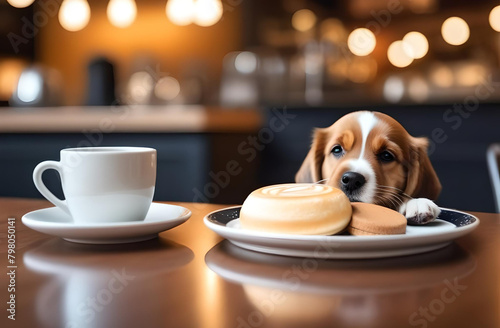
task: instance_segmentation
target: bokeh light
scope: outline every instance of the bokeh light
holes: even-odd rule
[[[27,104],[33,103],[34,102],[42,97],[43,85],[43,80],[39,72],[32,69],[28,69],[23,71],[18,81],[16,93],[18,98],[20,102]]]
[[[485,67],[479,64],[466,64],[456,70],[456,80],[459,85],[469,87],[478,85],[486,79],[487,73]]]
[[[493,30],[500,32],[500,6],[495,6],[491,11],[489,15],[489,23]]]
[[[355,83],[365,83],[371,81],[376,75],[377,69],[377,65],[376,61],[372,58],[368,57],[354,57],[350,63],[348,67],[348,76],[349,80]]]
[[[414,59],[419,59],[423,57],[427,54],[429,48],[429,44],[426,37],[420,32],[413,31],[408,33],[404,36],[402,40],[403,44],[403,48],[406,54],[410,57]]]
[[[421,103],[427,100],[429,96],[429,88],[428,84],[424,78],[418,76],[411,79],[408,86],[408,93],[411,99],[415,101],[416,102]]]
[[[112,25],[121,28],[125,28],[131,25],[134,21],[136,17],[137,11],[136,4],[134,0],[110,0],[107,7],[107,16]]]
[[[396,103],[400,101],[403,97],[404,96],[405,88],[403,80],[399,77],[395,76],[391,76],[384,82],[383,91],[384,96],[387,101],[392,103]]]
[[[321,23],[320,30],[322,38],[335,43],[340,43],[346,41],[347,35],[345,28],[343,24],[339,19],[333,18],[328,18]]]
[[[59,21],[62,27],[67,30],[72,32],[81,30],[87,25],[90,19],[91,14],[89,5],[86,0],[64,0],[61,5],[58,15]]]
[[[292,17],[292,24],[293,28],[297,30],[302,32],[307,31],[314,27],[315,24],[317,19],[316,16],[311,10],[307,9],[301,9],[294,13]]]
[[[255,54],[250,52],[245,52],[240,53],[236,56],[234,64],[237,71],[243,74],[249,74],[255,72],[257,67],[257,58]]]
[[[151,96],[154,86],[154,81],[151,75],[144,71],[135,72],[130,78],[127,87],[131,105],[132,104],[143,104],[148,102]]]
[[[180,91],[180,84],[175,78],[168,76],[159,79],[154,89],[154,93],[157,98],[167,101],[171,101],[179,95]]]
[[[443,88],[447,88],[452,86],[454,82],[454,76],[452,70],[447,66],[443,64],[436,66],[431,70],[431,74],[430,77],[432,82],[437,86]]]
[[[327,58],[327,73],[332,82],[336,84],[340,84],[343,83],[346,78],[347,78],[349,66],[347,59],[343,58],[339,59],[335,58]]]
[[[349,50],[355,55],[360,56],[364,56],[368,55],[373,52],[376,45],[376,39],[374,34],[369,29],[363,28],[357,28],[351,32],[349,36],[347,41]]]
[[[174,24],[179,26],[183,26],[191,24],[193,22],[195,14],[195,4],[194,0],[168,0],[166,7],[166,14],[169,20]]]
[[[459,17],[451,17],[446,19],[442,25],[441,30],[442,36],[444,40],[448,43],[452,45],[461,45],[465,43],[468,39],[470,35],[470,31],[467,22],[463,19]]]
[[[223,8],[222,4],[220,0],[198,0],[195,4],[194,23],[200,26],[211,26],[217,23],[221,19],[223,12]]]
[[[8,3],[12,6],[16,8],[24,8],[29,6],[35,1],[33,0],[7,0]]]
[[[387,53],[388,58],[391,64],[397,67],[401,68],[406,67],[412,63],[413,62],[413,58],[409,56],[408,55],[405,51],[403,45],[403,41],[399,40],[394,42],[389,46]]]

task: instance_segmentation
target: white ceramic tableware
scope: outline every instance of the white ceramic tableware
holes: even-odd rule
[[[142,221],[120,222],[85,224],[74,223],[71,217],[65,212],[58,207],[54,207],[38,210],[25,214],[22,218],[23,224],[32,229],[42,233],[60,237],[68,241],[77,243],[96,244],[111,244],[128,243],[142,241],[157,237],[158,233],[175,227],[187,221],[191,215],[191,211],[186,208],[179,206],[152,202],[145,219]]]
[[[436,221],[423,226],[407,226],[406,234],[398,235],[354,236],[341,234],[328,236],[318,235],[298,235],[271,233],[242,229],[239,219],[241,205],[216,211],[208,214],[204,219],[206,226],[235,245],[248,250],[271,254],[298,257],[324,258],[331,259],[346,259],[379,258],[417,254],[435,250],[447,246],[455,239],[472,232],[479,224],[479,219],[471,214],[451,209],[441,208],[441,212]]]
[[[63,149],[60,153],[60,161],[45,161],[37,165],[33,173],[34,184],[43,196],[63,211],[70,215],[75,223],[84,224],[137,221],[145,218],[152,201],[155,187],[156,175],[156,149],[141,147],[89,147]],[[42,173],[48,169],[54,169],[60,173],[65,200],[58,199],[44,184],[42,180]]]

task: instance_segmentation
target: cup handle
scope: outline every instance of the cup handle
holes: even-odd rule
[[[35,168],[33,172],[33,180],[35,185],[38,190],[45,198],[68,214],[71,215],[65,200],[62,200],[55,196],[45,185],[42,180],[42,175],[45,170],[50,169],[54,169],[62,176],[61,164],[56,161],[45,161],[38,164]]]

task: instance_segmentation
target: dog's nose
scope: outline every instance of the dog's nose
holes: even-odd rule
[[[354,172],[347,172],[342,176],[341,181],[343,187],[350,191],[353,191],[360,188],[364,185],[366,181],[365,177],[361,174]]]

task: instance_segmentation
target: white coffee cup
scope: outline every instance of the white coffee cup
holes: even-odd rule
[[[33,173],[34,184],[44,197],[72,217],[75,223],[88,224],[111,222],[138,221],[145,218],[152,201],[155,187],[156,175],[156,150],[152,148],[138,147],[87,147],[63,149],[60,153],[60,162],[54,161],[45,161],[37,165]],[[60,173],[63,192],[66,199],[62,200],[53,195],[44,184],[42,180],[42,173],[48,169],[54,169]]]

